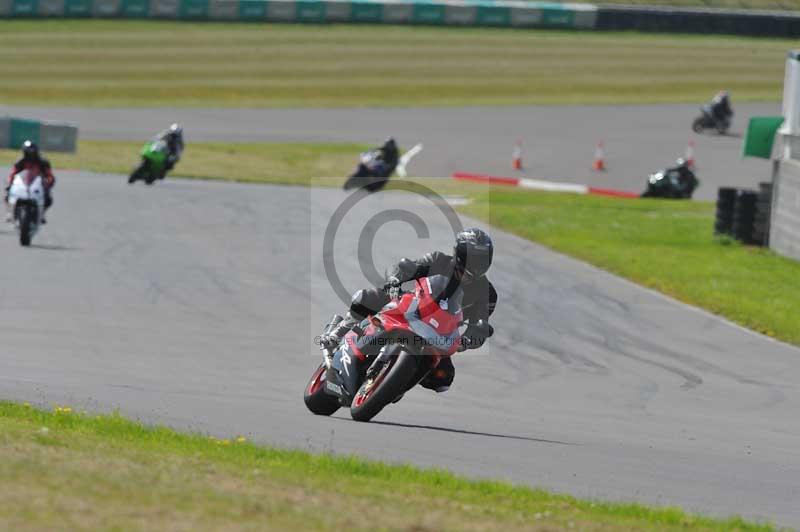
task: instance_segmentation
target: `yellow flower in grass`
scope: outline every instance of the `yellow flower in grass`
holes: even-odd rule
[[[247,438],[241,435],[236,438],[236,442],[241,443],[243,443],[247,441]]]

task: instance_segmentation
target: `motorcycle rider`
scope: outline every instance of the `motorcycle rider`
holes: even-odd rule
[[[676,166],[672,169],[678,173],[678,183],[682,191],[686,197],[690,197],[696,185],[696,177],[694,173],[691,169],[688,161],[683,158],[679,158],[676,162]]]
[[[178,123],[174,123],[168,128],[160,133],[155,137],[159,140],[165,141],[168,147],[169,153],[165,165],[165,171],[171,170],[179,160],[184,149],[183,133],[183,129]]]
[[[390,137],[377,149],[378,153],[378,158],[385,166],[382,177],[389,177],[394,171],[397,166],[399,159],[399,151],[394,137]]]
[[[493,335],[493,329],[488,323],[488,318],[494,311],[497,299],[497,293],[485,274],[491,264],[493,253],[493,243],[488,234],[478,228],[470,228],[459,232],[456,236],[453,256],[437,251],[427,254],[416,261],[404,258],[391,271],[388,280],[392,288],[398,290],[403,282],[433,275],[444,275],[450,279],[444,294],[440,295],[439,299],[445,299],[459,287],[463,290],[462,306],[463,316],[468,325],[462,337],[462,344],[458,350],[475,349],[481,347],[487,338]],[[344,319],[321,338],[321,345],[331,353],[336,349],[344,336],[366,317],[378,313],[391,299],[383,289],[373,287],[357,291],[353,296],[349,310]],[[419,383],[423,386],[441,393],[446,391],[454,380],[455,369],[449,357],[444,357],[435,370]],[[362,352],[369,347],[367,342],[358,342]]]
[[[712,99],[709,106],[711,116],[719,123],[727,124],[732,116],[733,112],[730,102],[730,96],[728,92],[723,90],[718,92]]]
[[[22,146],[22,158],[17,161],[13,166],[7,180],[5,191],[4,201],[8,203],[9,195],[9,191],[15,175],[22,171],[27,170],[42,176],[45,193],[45,201],[44,208],[45,212],[52,206],[53,202],[51,190],[54,186],[56,181],[52,171],[50,162],[40,154],[37,144],[30,140],[25,140]],[[13,218],[9,212],[6,219],[9,221]],[[43,212],[42,214],[42,224],[46,223]]]

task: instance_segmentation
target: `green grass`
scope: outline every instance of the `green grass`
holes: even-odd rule
[[[79,415],[61,406],[48,413],[25,405],[0,402],[0,529],[7,530],[293,530],[456,530],[460,531],[545,530],[771,530],[769,526],[752,524],[738,519],[714,520],[685,513],[677,509],[583,501],[569,497],[493,481],[471,481],[446,472],[383,464],[356,458],[275,449],[252,444],[240,438],[216,439],[194,434],[183,434],[164,428],[149,428],[118,416]]]
[[[704,102],[720,88],[731,90],[735,102],[781,99],[785,54],[797,41],[738,37],[472,28],[323,25],[279,25],[236,23],[200,23],[157,21],[59,20],[1,20],[0,47],[3,52],[3,74],[0,78],[0,103],[15,104],[105,106],[290,107],[393,106],[429,106],[479,104],[511,104]]]
[[[686,302],[714,312],[752,329],[800,346],[800,262],[780,257],[766,249],[741,245],[728,239],[713,238],[714,203],[708,202],[688,202],[653,200],[632,200],[498,189],[474,195],[475,203],[463,209],[467,213],[480,217],[494,225]]]
[[[189,143],[180,161],[171,175],[183,177],[278,184],[314,185],[323,184],[323,177],[347,176],[355,169],[359,153],[367,149],[366,145],[341,143],[337,144],[246,143],[242,144],[220,143]],[[84,169],[100,172],[128,174],[139,161],[139,152],[144,142],[116,141],[79,141],[78,152],[73,154],[48,153],[56,173],[61,169]],[[8,165],[19,158],[19,150],[0,150],[0,165]]]

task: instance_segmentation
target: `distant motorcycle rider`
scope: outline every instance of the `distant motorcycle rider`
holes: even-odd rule
[[[399,159],[399,150],[395,140],[393,137],[389,137],[376,151],[378,152],[378,158],[385,166],[383,173],[382,171],[384,177],[389,177],[396,169]]]
[[[709,107],[712,117],[718,122],[727,124],[733,115],[733,112],[730,101],[730,96],[728,92],[723,90],[717,93],[710,102]]]
[[[40,154],[37,144],[30,140],[25,140],[22,146],[23,157],[17,161],[12,168],[6,182],[4,201],[8,203],[9,195],[9,191],[15,175],[26,170],[42,176],[43,183],[45,191],[45,202],[44,206],[45,212],[52,206],[53,202],[51,190],[55,185],[56,180],[53,174],[50,162]],[[47,223],[42,215],[42,223]]]
[[[463,293],[462,304],[463,316],[468,325],[462,337],[462,345],[459,350],[474,349],[481,347],[487,338],[493,334],[493,329],[488,323],[488,318],[494,311],[498,295],[485,274],[491,265],[493,254],[493,244],[490,236],[480,229],[472,228],[457,233],[453,256],[437,251],[427,254],[419,260],[402,259],[391,271],[388,279],[389,285],[398,290],[402,283],[433,275],[443,275],[451,279],[440,299],[444,299],[461,287]],[[377,314],[391,299],[383,289],[374,287],[357,291],[354,295],[347,316],[328,333],[321,338],[321,344],[331,352],[335,350],[345,335],[368,316]],[[444,357],[435,370],[419,383],[423,386],[441,393],[446,391],[454,380],[455,369],[449,357]]]
[[[168,171],[174,168],[175,164],[179,161],[184,149],[183,129],[178,123],[174,123],[168,128],[160,133],[155,137],[159,140],[165,141],[168,147],[169,153],[165,165],[165,170]]]

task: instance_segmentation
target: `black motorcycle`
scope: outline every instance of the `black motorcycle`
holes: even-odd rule
[[[651,174],[648,179],[647,189],[641,195],[642,198],[659,198],[682,199],[690,199],[694,191],[699,185],[699,181],[693,172],[687,168],[682,170],[680,166],[668,169]]]
[[[692,124],[692,130],[696,133],[701,133],[706,129],[712,129],[716,130],[718,134],[722,135],[726,134],[731,124],[731,119],[732,115],[728,115],[723,118],[717,117],[714,114],[710,105],[701,106],[701,115],[694,120]]]
[[[344,190],[348,190],[354,188],[364,188],[370,192],[375,192],[383,188],[391,175],[395,170],[394,166],[388,165],[380,156],[380,150],[373,150],[361,154],[359,164],[356,170],[348,179],[343,186]]]

